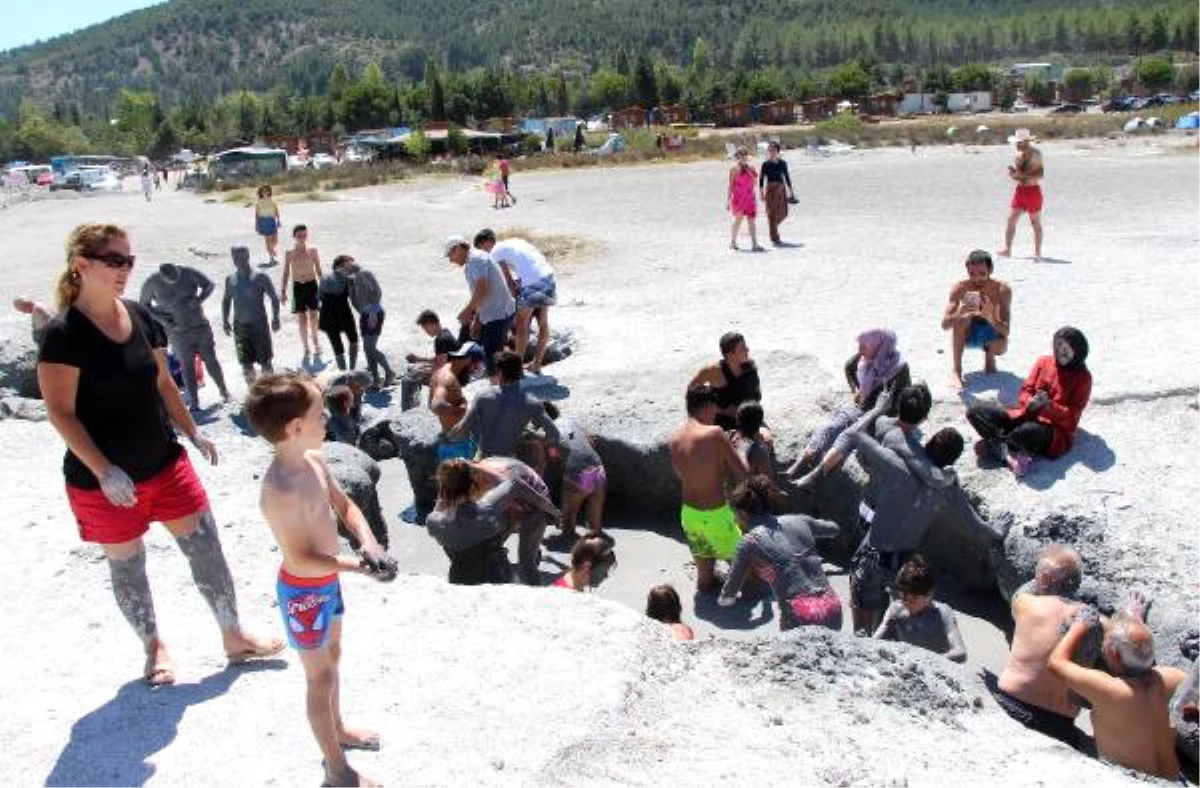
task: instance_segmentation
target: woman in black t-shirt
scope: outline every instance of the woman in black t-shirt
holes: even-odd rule
[[[153,686],[174,683],[170,659],[158,632],[146,572],[142,537],[152,521],[164,522],[189,560],[196,585],[212,608],[220,626],[227,656],[235,662],[279,652],[284,643],[254,638],[240,628],[233,582],[223,555],[205,492],[172,428],[172,422],[208,461],[217,463],[216,446],[200,434],[167,370],[165,331],[138,302],[121,299],[134,263],[126,231],[112,224],[87,224],[77,227],[67,240],[67,263],[56,288],[60,314],[47,325],[39,353],[38,378],[50,421],[68,445],[63,465],[68,499],[83,540],[100,544],[108,561],[118,606],[143,641],[146,653],[144,679]]]

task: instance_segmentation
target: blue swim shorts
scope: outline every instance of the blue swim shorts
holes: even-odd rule
[[[478,447],[475,441],[469,437],[459,440],[449,440],[441,436],[435,445],[436,456],[439,464],[447,460],[457,459],[474,460]]]
[[[338,576],[334,574],[321,577],[294,577],[281,568],[277,582],[277,593],[280,610],[291,646],[298,650],[314,650],[324,648],[327,643],[334,619],[344,614],[344,607]]]
[[[259,235],[264,236],[268,236],[276,235],[278,230],[278,224],[275,216],[258,216],[256,219],[256,230]]]
[[[993,326],[985,320],[978,318],[974,318],[969,327],[965,343],[967,347],[977,349],[983,349],[989,343],[996,339],[1000,336]]]

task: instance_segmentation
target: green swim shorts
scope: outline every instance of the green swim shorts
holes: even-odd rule
[[[730,560],[734,557],[735,552],[742,535],[732,510],[726,503],[714,510],[699,510],[684,504],[681,508],[681,524],[690,549],[694,557]]]

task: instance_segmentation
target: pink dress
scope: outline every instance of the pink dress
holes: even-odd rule
[[[739,166],[739,172],[735,177],[730,202],[730,209],[734,216],[756,217],[756,185],[758,174],[754,168],[744,164]]]

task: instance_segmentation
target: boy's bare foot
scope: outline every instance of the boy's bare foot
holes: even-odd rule
[[[325,781],[320,785],[333,787],[336,786],[348,786],[352,787],[361,786],[380,786],[380,783],[370,778],[360,774],[348,765],[344,770],[337,773],[333,773],[326,769],[326,776]]]
[[[997,250],[997,255],[1004,257],[1011,257],[1011,248],[1005,248],[1003,249]]]
[[[172,663],[164,644],[160,641],[154,641],[147,650],[143,676],[144,681],[151,687],[169,686],[175,683],[175,677],[173,672]]]
[[[378,733],[370,730],[353,728],[344,728],[339,734],[339,744],[343,750],[353,750],[378,751],[381,746],[381,739]]]
[[[286,644],[279,638],[260,638],[249,634],[241,630],[231,630],[223,633],[223,637],[226,656],[231,664],[239,664],[252,660],[274,656],[282,651]]]
[[[964,385],[960,372],[954,371],[951,375],[949,384],[952,391],[959,392],[963,390]]]

